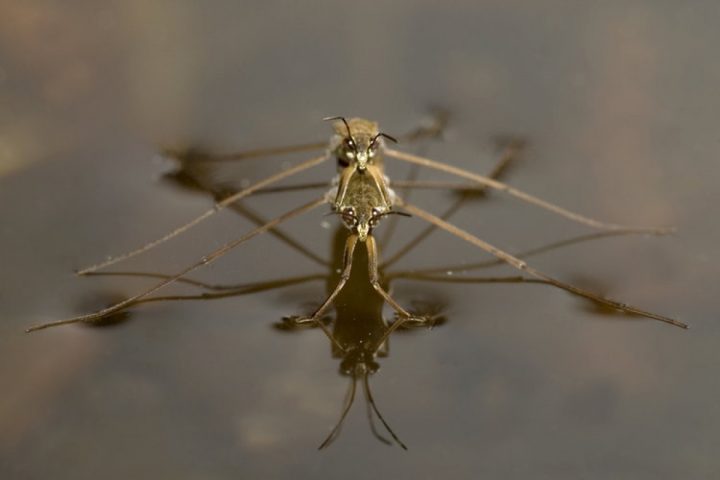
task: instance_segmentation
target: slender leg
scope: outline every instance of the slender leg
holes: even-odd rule
[[[181,168],[168,176],[184,187],[190,186],[193,190],[197,189],[212,196],[215,202],[221,202],[225,199],[237,193],[240,189],[234,189],[217,182],[212,172],[213,168],[203,164],[199,165],[185,162],[181,164]],[[280,229],[271,229],[268,233],[272,235],[305,257],[323,266],[327,266],[328,262],[285,233]],[[230,209],[259,226],[268,220],[253,212],[249,207],[239,201],[228,205]],[[318,188],[322,186],[329,186],[327,181],[320,184],[314,183],[310,184],[306,183],[286,186],[264,188],[253,192],[253,196],[270,190],[287,192]]]
[[[432,120],[429,124],[423,125],[413,131],[399,137],[401,142],[412,143],[419,140],[441,138],[447,124],[450,115],[448,111],[440,108],[431,109],[432,115]],[[388,244],[396,231],[399,223],[399,216],[392,216],[387,222],[382,236],[377,240],[382,251]],[[417,180],[420,170],[419,165],[411,165],[404,183],[405,185],[412,184]],[[394,182],[392,186],[400,188],[400,196],[404,198],[409,197],[412,186],[405,187]]]
[[[533,277],[574,294],[586,298],[622,311],[635,314],[667,323],[685,329],[689,328],[687,324],[671,318],[640,309],[636,307],[610,299],[601,296],[556,279],[542,272],[531,267],[525,262],[514,256],[501,250],[473,235],[412,204],[401,202],[402,206],[410,213],[478,247],[517,269],[524,272]]]
[[[270,194],[275,193],[292,192],[304,190],[310,190],[324,188],[329,188],[332,183],[325,181],[321,182],[316,182],[301,184],[285,186],[271,187],[261,189],[256,191],[253,195]]]
[[[185,275],[199,268],[212,263],[242,243],[264,232],[285,221],[309,211],[325,203],[325,198],[319,198],[284,214],[232,241],[227,243],[176,274],[165,279],[148,289],[140,293],[97,312],[62,320],[45,323],[30,327],[25,331],[30,332],[60,325],[97,320],[124,309],[130,305],[146,297],[181,278]]]
[[[418,319],[415,317],[398,317],[386,330],[382,337],[379,340],[378,344],[382,344],[387,341],[390,335],[394,332],[399,328],[409,323],[410,323],[409,327],[422,326],[428,325],[432,326],[435,318],[434,316],[432,319]]]
[[[391,180],[390,186],[394,188],[413,189],[436,189],[463,192],[483,192],[486,188],[484,185],[444,181],[420,180]]]
[[[319,265],[326,267],[329,266],[329,262],[312,251],[279,228],[275,228],[267,232],[303,256]],[[235,203],[228,207],[253,223],[257,226],[259,226],[267,222],[266,218],[254,212],[247,206],[241,203]]]
[[[381,268],[384,269],[398,261],[415,248],[431,234],[436,230],[437,226],[430,225],[408,242],[393,255],[382,264]],[[521,149],[523,144],[518,141],[510,143],[503,151],[498,161],[489,174],[489,178],[494,179],[498,178],[505,170],[511,161],[516,158]],[[449,219],[468,199],[468,195],[464,195],[459,198],[445,211],[441,217],[445,220]],[[479,194],[484,193],[487,188],[485,185],[478,185],[473,189],[473,193]]]
[[[160,279],[166,279],[172,277],[172,275],[153,272],[127,271],[111,271],[109,272],[92,272],[87,274],[86,276],[109,276],[132,277],[138,277]],[[180,278],[175,282],[196,287],[200,289],[219,291],[224,291],[241,287],[238,285],[230,286],[209,284],[198,280],[187,278]]]
[[[146,244],[138,249],[111,258],[105,261],[83,269],[77,272],[78,275],[83,275],[97,270],[130,258],[147,251],[184,232],[231,204],[245,197],[262,188],[315,166],[325,161],[329,158],[326,154],[303,162],[293,167],[268,177],[234,194],[215,204],[213,208],[207,211],[184,225],[174,230],[161,238]]]
[[[187,161],[194,162],[198,161],[209,162],[217,162],[234,161],[273,156],[290,154],[300,152],[314,151],[327,148],[328,142],[315,142],[313,143],[249,150],[234,153],[224,154],[210,154],[195,150],[184,150],[167,149],[163,151],[163,154],[181,161]]]
[[[570,211],[514,188],[501,182],[449,165],[426,158],[386,148],[383,152],[390,157],[411,163],[417,164],[462,177],[487,186],[496,190],[505,192],[528,203],[535,205],[579,223],[599,229],[612,230],[626,229],[627,227],[620,225],[601,222]],[[654,227],[645,229],[647,233],[658,234],[665,234],[672,228],[658,228]]]
[[[417,178],[421,168],[417,165],[409,165],[410,169],[406,178],[402,183],[402,185],[398,185],[398,182],[391,182],[389,186],[399,189],[394,192],[402,197],[406,198],[410,195],[413,188],[412,184],[417,183]],[[380,249],[384,251],[390,240],[396,231],[399,223],[399,216],[395,215],[388,219],[385,226],[382,237],[378,239]]]
[[[372,286],[396,312],[398,317],[404,321],[410,321],[416,324],[421,325],[432,323],[433,318],[422,316],[413,315],[396,302],[389,293],[384,290],[381,285],[379,279],[377,246],[373,235],[368,235],[366,242],[366,246],[368,255],[369,269],[369,279]]]
[[[333,291],[313,314],[309,316],[293,316],[285,317],[285,321],[295,324],[315,323],[321,325],[323,324],[318,320],[331,304],[334,299],[345,285],[350,276],[352,265],[354,251],[359,237],[355,234],[350,234],[346,241],[343,259],[343,268],[340,279]]]

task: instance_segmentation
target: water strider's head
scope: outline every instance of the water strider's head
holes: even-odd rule
[[[339,167],[343,168],[354,165],[360,171],[364,171],[384,146],[384,137],[394,142],[394,138],[379,131],[378,123],[360,118],[329,117],[325,120],[333,120],[333,126],[335,133],[330,142],[330,149],[337,160]]]

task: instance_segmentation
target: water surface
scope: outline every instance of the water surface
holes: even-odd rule
[[[3,478],[319,478],[438,478],[713,478],[720,470],[716,452],[720,423],[717,287],[720,229],[715,217],[720,171],[717,160],[720,63],[717,59],[720,13],[712,2],[457,2],[441,5],[434,2],[275,4],[224,1],[207,4],[182,0],[99,5],[95,2],[3,2],[0,28],[0,243],[3,254],[0,287],[0,470]],[[149,281],[139,278],[74,278],[72,270],[154,239],[210,207],[210,197],[166,180],[172,166],[157,157],[161,147],[203,146],[219,151],[321,140],[331,132],[321,117],[340,114],[377,119],[385,131],[398,135],[416,125],[436,105],[452,114],[445,140],[412,147],[434,158],[480,172],[491,170],[496,135],[520,135],[529,147],[503,178],[514,186],[587,215],[618,223],[678,226],[673,237],[617,237],[578,244],[529,259],[531,264],[560,278],[690,323],[690,331],[607,311],[549,287],[533,285],[479,285],[393,281],[393,292],[403,305],[444,305],[444,325],[391,336],[390,348],[370,382],[379,408],[409,449],[385,446],[370,434],[362,398],[358,398],[338,439],[326,451],[315,450],[337,421],[347,386],[327,338],[319,331],[283,332],[272,327],[284,315],[305,313],[324,298],[327,286],[320,281],[223,300],[156,304],[135,308],[124,321],[104,328],[68,327],[24,335],[26,326],[91,311],[142,289]],[[587,228],[497,194],[468,204],[452,218],[459,225],[514,253],[589,232]],[[214,283],[240,283],[332,272],[270,236],[250,242],[197,277]],[[173,272],[252,227],[248,220],[229,212],[122,268],[161,272]],[[488,257],[458,240],[438,232],[393,267],[402,270],[477,262]],[[322,210],[288,223],[284,231],[324,260],[332,262],[335,219]],[[213,179],[233,186],[268,174],[303,155],[218,168]],[[309,192],[247,200],[247,207],[268,219],[313,197]],[[403,219],[382,254],[388,256],[423,227],[419,219]],[[453,202],[449,193],[418,192],[411,199],[437,213]],[[327,164],[296,180],[329,179],[335,168]],[[389,165],[394,179],[408,175],[404,165]],[[448,179],[424,170],[422,179]]]

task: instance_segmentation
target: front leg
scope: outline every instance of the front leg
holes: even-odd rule
[[[343,288],[350,276],[352,265],[353,255],[358,238],[357,234],[354,233],[349,235],[346,241],[343,260],[343,268],[340,280],[332,292],[327,298],[313,314],[309,316],[289,316],[282,319],[292,325],[302,325],[311,323],[324,327],[319,320],[323,314],[332,303],[334,299]]]
[[[397,303],[388,292],[383,289],[379,281],[378,264],[378,257],[377,246],[374,238],[370,233],[366,240],[366,245],[368,254],[369,268],[369,279],[372,286],[396,312],[398,318],[396,321],[397,325],[404,324],[415,326],[421,326],[430,325],[434,322],[434,317],[413,315]]]

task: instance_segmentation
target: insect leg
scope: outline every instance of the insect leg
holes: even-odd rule
[[[319,198],[286,213],[253,230],[238,238],[229,242],[205,256],[195,263],[187,267],[178,273],[164,279],[155,285],[144,291],[106,308],[93,313],[62,320],[44,323],[30,327],[25,331],[29,332],[61,325],[97,320],[122,310],[181,278],[185,275],[199,268],[210,264],[244,242],[272,228],[276,225],[309,211],[325,203],[325,198]]]
[[[166,176],[182,186],[199,190],[211,196],[215,202],[220,202],[241,190],[235,189],[218,182],[212,173],[212,169],[204,165],[190,164],[186,162],[181,164],[181,168]],[[328,262],[278,228],[274,228],[267,232],[309,259],[323,266],[327,266]],[[330,182],[320,182],[266,187],[253,192],[254,196],[264,193],[292,192],[325,187],[329,188]],[[244,203],[238,201],[229,205],[227,207],[258,226],[266,223],[267,219],[254,212]]]
[[[422,180],[392,180],[390,183],[391,187],[402,189],[434,189],[454,191],[462,193],[463,192],[467,192],[472,193],[476,192],[480,193],[484,191],[487,187],[478,184],[444,181]]]
[[[489,174],[489,178],[496,179],[505,171],[510,162],[516,158],[523,146],[522,142],[514,141],[504,148],[498,161]],[[430,225],[409,241],[392,256],[383,262],[381,268],[384,269],[401,259],[436,230],[437,226]],[[446,220],[452,216],[465,202],[469,198],[466,194],[459,198],[445,211],[441,217]],[[487,185],[475,185],[473,189],[473,193],[484,193],[487,188]]]
[[[231,204],[247,196],[264,187],[301,172],[319,164],[323,162],[329,158],[326,154],[303,162],[293,167],[265,178],[242,190],[216,203],[212,209],[208,210],[196,218],[167,234],[163,237],[146,244],[138,249],[110,258],[105,261],[85,268],[77,272],[78,276],[86,274],[130,258],[147,251],[184,232]]]
[[[318,320],[331,304],[334,299],[339,293],[345,285],[350,276],[352,265],[354,251],[359,237],[355,234],[350,234],[346,241],[343,259],[343,267],[340,279],[332,292],[315,312],[309,316],[291,316],[285,317],[285,321],[296,324],[316,323],[322,325]]]
[[[531,276],[574,294],[586,298],[622,311],[661,321],[685,329],[689,328],[687,324],[671,318],[640,309],[636,307],[604,297],[556,279],[542,272],[531,267],[525,262],[514,256],[501,250],[473,235],[414,205],[402,202],[403,206],[409,213],[437,226],[442,229],[476,246],[515,268],[526,273]]]
[[[383,152],[388,156],[399,160],[421,165],[430,168],[448,173],[468,179],[499,191],[505,192],[510,195],[579,223],[595,228],[609,230],[617,230],[629,228],[621,225],[602,222],[573,212],[512,187],[496,180],[462,169],[426,158],[386,148]],[[648,233],[655,234],[665,234],[675,229],[665,227],[652,227],[643,229]]]
[[[316,182],[292,185],[285,186],[269,187],[257,190],[253,195],[270,194],[288,192],[294,192],[304,190],[311,190],[325,188],[329,188],[332,182],[324,181],[322,182]]]
[[[291,236],[283,231],[279,228],[273,228],[268,233],[276,238],[301,255],[318,264],[325,267],[330,266],[328,261],[312,251],[307,247]],[[233,204],[228,207],[232,210],[256,225],[259,226],[267,222],[266,218],[256,213],[246,205],[241,202]]]
[[[366,242],[369,266],[369,279],[372,286],[396,312],[398,317],[404,321],[410,321],[414,323],[421,324],[429,323],[432,319],[411,314],[395,301],[390,294],[383,289],[380,283],[378,268],[378,259],[377,246],[373,235],[368,235]]]
[[[266,281],[234,285],[211,285],[194,280],[183,278],[177,279],[176,283],[185,283],[201,289],[210,290],[199,294],[191,295],[177,295],[145,297],[125,307],[128,308],[139,304],[169,301],[188,300],[212,300],[261,292],[314,281],[327,279],[325,274],[312,274],[300,276],[290,277]],[[167,279],[173,276],[157,273],[133,272],[115,272],[107,273],[103,272],[92,275],[130,276],[141,277]]]

